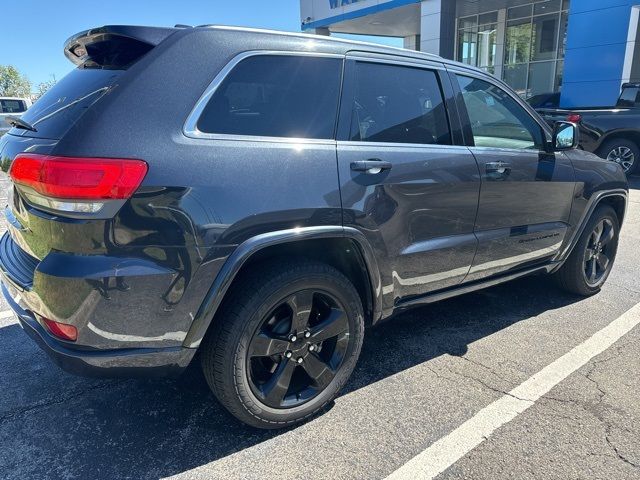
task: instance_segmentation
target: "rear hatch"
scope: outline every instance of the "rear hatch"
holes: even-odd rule
[[[82,32],[68,39],[64,48],[64,55],[78,67],[56,84],[31,107],[21,118],[34,129],[16,128],[11,130],[12,135],[54,139],[60,139],[84,115],[90,112],[92,105],[117,87],[118,79],[135,63],[176,30],[171,28],[141,27],[131,26],[106,26]]]
[[[53,87],[22,116],[23,128],[14,127],[0,139],[1,169],[8,173],[17,157],[30,157],[30,162],[22,162],[33,170],[27,173],[27,180],[18,186],[10,184],[5,214],[12,241],[34,259],[41,260],[52,250],[72,253],[99,254],[105,252],[110,221],[126,200],[117,189],[103,190],[102,199],[90,197],[100,189],[90,188],[87,182],[103,182],[87,173],[87,164],[98,168],[127,169],[129,160],[116,159],[105,165],[102,159],[71,159],[66,163],[67,153],[59,151],[59,142],[71,128],[82,128],[84,118],[101,114],[99,104],[105,97],[116,92],[120,82],[134,64],[175,31],[175,29],[125,26],[109,26],[86,31],[72,37],[66,43],[64,53],[77,67]],[[61,191],[59,184],[50,188],[29,180],[46,173],[54,183],[62,177],[67,184]],[[53,173],[43,165],[48,162],[58,165]],[[74,182],[79,183],[74,191]],[[95,209],[92,203],[99,204]]]

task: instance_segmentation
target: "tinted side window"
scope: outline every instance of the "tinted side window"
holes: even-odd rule
[[[503,90],[488,82],[469,77],[457,76],[462,93],[462,96],[467,109],[476,146],[519,149],[540,149],[543,145],[543,133],[540,126],[527,111]]]
[[[26,106],[24,101],[18,100],[9,99],[0,100],[0,113],[20,113],[26,111]]]
[[[416,68],[361,62],[357,62],[355,68],[355,81],[350,134],[349,138],[353,141],[430,144],[451,144],[451,137],[441,91],[436,74],[432,71]]]
[[[198,129],[206,133],[326,139],[333,138],[336,119],[342,68],[342,60],[334,58],[262,55],[247,58],[239,63],[220,85],[205,108],[198,122]]]
[[[627,108],[632,108],[640,105],[640,89],[635,87],[626,87],[622,92],[617,104],[618,107]]]

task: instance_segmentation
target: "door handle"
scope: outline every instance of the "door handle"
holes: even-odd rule
[[[352,171],[363,172],[367,174],[378,174],[386,170],[390,170],[392,167],[392,163],[378,159],[371,159],[367,160],[356,161],[352,162],[350,166]]]
[[[507,176],[511,171],[511,164],[503,161],[497,161],[495,162],[486,162],[485,166],[487,174],[502,176]]]

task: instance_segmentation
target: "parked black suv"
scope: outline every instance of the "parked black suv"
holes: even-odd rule
[[[627,199],[627,182],[620,166],[576,149],[576,126],[561,122],[554,131],[504,84],[479,70],[422,53],[314,36],[214,26],[176,29],[110,26],[80,33],[67,42],[64,53],[79,67],[62,80],[29,110],[0,143],[2,165],[13,181],[6,216],[9,230],[0,241],[2,291],[26,331],[61,367],[74,373],[98,375],[170,374],[182,371],[199,351],[204,374],[220,402],[242,421],[263,428],[280,427],[307,419],[330,402],[349,378],[360,352],[364,329],[408,307],[429,303],[534,273],[551,273],[566,289],[585,296],[598,292],[612,269]]]

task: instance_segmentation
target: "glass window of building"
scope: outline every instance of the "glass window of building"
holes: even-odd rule
[[[565,53],[568,18],[569,0],[492,0],[488,2],[457,0],[457,59],[464,63],[479,67],[503,79],[524,98],[558,91],[562,84],[563,61]]]
[[[460,62],[481,68],[490,73],[495,73],[495,65],[496,61],[498,44],[497,39],[497,28],[498,12],[489,12],[479,15],[475,15],[468,17],[460,18],[458,22],[458,53],[457,58]]]
[[[531,54],[531,47],[532,29],[531,18],[526,19],[514,20],[507,22],[506,35],[506,49],[505,64],[511,64],[524,63],[529,61]]]

